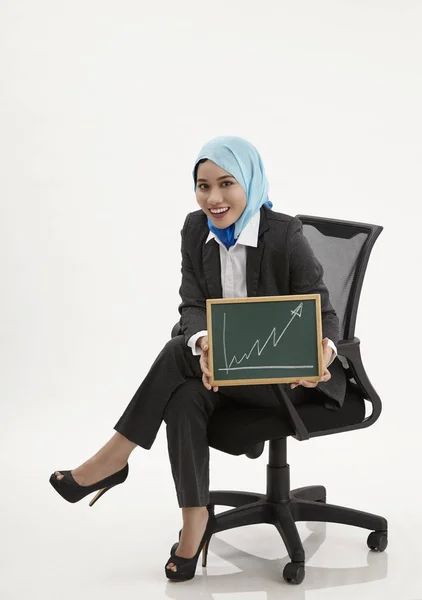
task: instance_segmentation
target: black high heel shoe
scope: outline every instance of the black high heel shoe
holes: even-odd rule
[[[209,516],[206,528],[196,553],[192,558],[184,558],[176,555],[175,552],[179,543],[174,544],[172,548],[171,555],[165,566],[166,575],[168,579],[178,581],[184,581],[192,579],[195,575],[196,568],[199,555],[202,550],[202,566],[206,567],[207,563],[208,549],[211,538],[216,528],[217,523],[213,509],[209,506],[207,506]],[[169,563],[173,563],[178,570],[175,572],[167,567]]]
[[[129,470],[128,462],[124,468],[112,475],[90,486],[82,486],[77,483],[73,477],[70,471],[59,471],[64,477],[59,481],[54,473],[52,474],[49,481],[56,491],[66,500],[71,503],[75,503],[91,493],[99,490],[95,497],[90,501],[89,506],[91,506],[107,491],[113,487],[122,483],[126,480]]]

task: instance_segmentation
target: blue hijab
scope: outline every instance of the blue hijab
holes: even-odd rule
[[[198,154],[193,171],[194,183],[194,188],[196,192],[195,170],[199,161],[203,159],[209,159],[234,177],[244,189],[247,199],[246,207],[241,215],[234,224],[224,229],[220,229],[214,226],[208,217],[208,228],[229,248],[234,245],[241,232],[253,217],[265,203],[271,209],[273,205],[268,196],[268,182],[261,157],[257,149],[249,142],[242,138],[234,136],[219,136],[206,143]]]

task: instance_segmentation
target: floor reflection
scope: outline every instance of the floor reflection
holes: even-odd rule
[[[307,591],[347,586],[380,580],[387,576],[388,566],[388,550],[383,553],[375,553],[368,549],[366,566],[347,568],[331,568],[307,566],[309,562],[326,538],[326,523],[310,523],[306,525],[312,532],[303,542],[306,555],[306,577],[301,585],[290,585],[284,582],[282,575],[283,567],[290,560],[286,552],[280,558],[268,560],[240,550],[223,540],[216,534],[211,540],[210,552],[220,557],[241,571],[223,575],[208,575],[207,570],[199,566],[195,578],[189,582],[181,583],[168,582],[165,589],[166,596],[177,600],[204,599],[214,600],[214,594],[229,594],[234,596],[248,593],[249,600],[253,598],[252,594],[256,591],[258,600],[279,600],[281,592],[284,598],[290,598],[296,600],[305,600]],[[366,539],[366,532],[363,532],[363,544]]]

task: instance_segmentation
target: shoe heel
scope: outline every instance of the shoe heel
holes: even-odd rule
[[[208,549],[211,537],[210,537],[206,543],[204,544],[202,552],[202,567],[206,567],[207,565]]]
[[[97,492],[97,493],[94,497],[89,503],[89,506],[92,507],[99,498],[106,492],[110,489],[112,488],[110,487],[105,487]]]

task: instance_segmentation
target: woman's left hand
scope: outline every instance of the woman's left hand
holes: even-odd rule
[[[313,388],[317,386],[319,382],[326,382],[331,378],[331,374],[328,369],[328,365],[331,359],[333,351],[331,347],[328,346],[328,338],[324,338],[322,342],[323,346],[323,353],[324,375],[320,379],[320,381],[309,381],[305,379],[301,380],[297,383],[292,383],[290,387],[293,389],[297,386],[301,385],[308,388]]]

